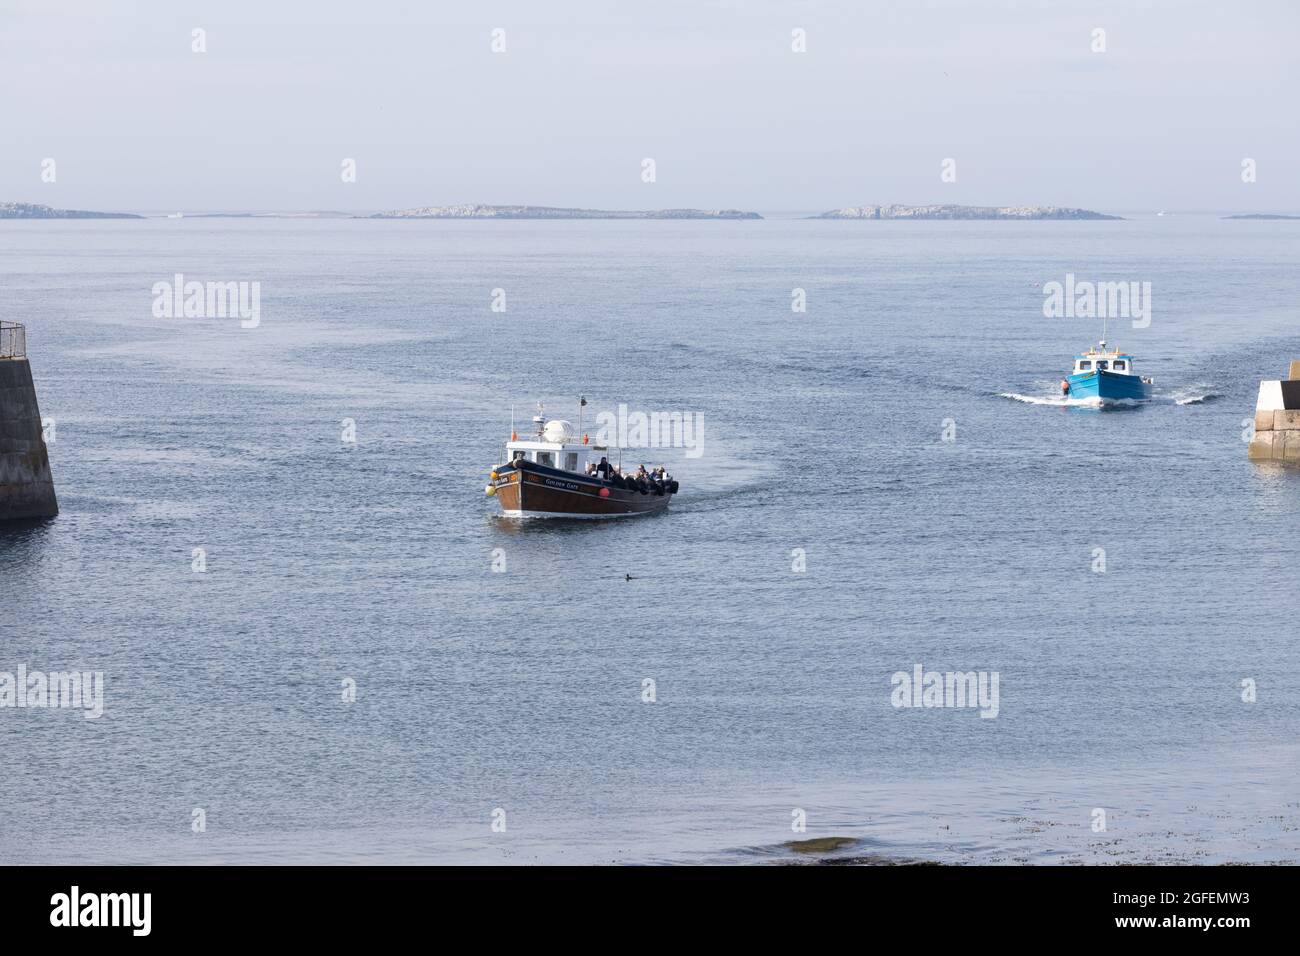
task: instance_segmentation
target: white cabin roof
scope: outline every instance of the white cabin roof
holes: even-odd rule
[[[558,443],[545,441],[540,439],[521,439],[506,442],[507,448],[512,450],[545,451],[569,451],[594,450],[607,451],[606,446],[599,446],[579,441]]]

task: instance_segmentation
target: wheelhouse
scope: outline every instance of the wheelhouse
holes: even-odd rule
[[[604,446],[595,446],[581,442],[551,442],[530,440],[507,441],[505,448],[505,463],[509,464],[519,458],[540,466],[574,473],[585,474],[589,462],[597,462],[608,452]]]
[[[1090,350],[1089,352],[1076,356],[1073,374],[1089,374],[1095,372],[1109,372],[1117,374],[1134,374],[1132,357],[1128,354],[1117,352],[1105,352]]]
[[[542,415],[539,407],[539,413],[533,420],[537,431],[531,438],[521,439],[513,432],[504,449],[505,465],[521,459],[539,466],[577,474],[585,474],[589,463],[596,463],[609,452],[606,446],[590,444],[588,435],[578,436],[570,422],[558,419],[548,420]]]

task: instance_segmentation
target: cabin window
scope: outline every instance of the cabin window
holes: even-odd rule
[[[576,452],[566,453],[565,460],[565,470],[576,472],[578,469],[578,455]]]
[[[1108,367],[1108,362],[1105,360],[1098,360],[1097,365],[1097,370],[1106,370]]]
[[[1092,369],[1092,364],[1090,360],[1088,361],[1079,361],[1079,367],[1080,371],[1088,371]]]
[[[550,452],[542,452],[540,451],[536,453],[536,464],[548,467],[554,467],[554,454]]]
[[[527,452],[519,449],[513,449],[515,450],[510,450],[508,454],[511,461],[518,459],[527,460],[528,456]]]
[[[1116,360],[1113,364],[1114,370],[1118,371],[1122,371],[1126,370],[1127,365],[1126,361],[1120,360]]]

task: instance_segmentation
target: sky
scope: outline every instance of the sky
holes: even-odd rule
[[[633,209],[684,207],[811,211],[886,202],[1066,205],[1108,211],[1300,211],[1300,4],[1295,0],[1068,2],[1029,0],[802,2],[691,0],[571,2],[262,0],[93,2],[77,0],[0,0],[0,199],[96,210],[378,210],[469,202]],[[1255,182],[1242,182],[1243,161],[1254,160]],[[344,182],[344,160],[355,161],[355,182]],[[794,52],[794,30],[804,30],[805,52]],[[645,159],[654,160],[654,182],[643,181]],[[205,52],[195,52],[194,30],[204,30]],[[1104,30],[1104,52],[1094,52],[1097,29]]]

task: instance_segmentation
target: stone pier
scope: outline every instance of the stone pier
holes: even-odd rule
[[[1249,446],[1248,453],[1249,460],[1274,460],[1300,464],[1300,359],[1291,362],[1288,380],[1261,380],[1254,421],[1254,437]]]
[[[59,512],[34,384],[25,348],[26,342],[25,328],[17,323],[0,322],[0,521],[52,517]]]

